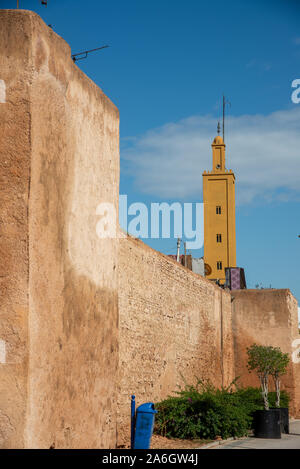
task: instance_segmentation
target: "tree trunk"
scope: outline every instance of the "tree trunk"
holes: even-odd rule
[[[276,392],[276,407],[279,408],[280,406],[280,380],[278,377],[275,380]]]
[[[264,376],[263,375],[260,379],[261,383],[262,393],[263,400],[264,402],[264,406],[265,410],[269,410],[268,393],[268,377]]]

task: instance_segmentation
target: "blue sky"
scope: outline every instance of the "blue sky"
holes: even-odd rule
[[[249,288],[259,284],[265,287],[289,288],[300,301],[299,267],[300,263],[300,144],[300,105],[291,101],[292,81],[300,77],[300,2],[285,0],[213,1],[185,0],[131,0],[105,1],[48,0],[48,8],[41,7],[39,1],[20,0],[20,7],[36,11],[60,35],[70,44],[73,53],[107,44],[110,48],[94,54],[86,60],[78,62],[78,66],[102,88],[120,110],[121,153],[121,175],[120,194],[128,194],[128,202],[159,202],[163,201],[202,202],[202,171],[211,167],[211,143],[216,133],[216,124],[219,118],[221,98],[223,91],[230,101],[226,138],[227,150],[227,167],[234,170],[237,180],[237,264],[245,268]],[[153,247],[167,253],[175,253],[176,239],[149,241]],[[0,0],[0,8],[15,8],[16,1]]]

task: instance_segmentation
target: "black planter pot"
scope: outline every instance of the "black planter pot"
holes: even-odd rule
[[[281,432],[287,434],[289,434],[289,409],[287,408],[280,408],[281,420]]]
[[[281,439],[281,413],[280,409],[272,409],[268,410],[259,410],[255,411],[254,416],[253,425],[254,423],[254,435],[256,438],[277,439]]]

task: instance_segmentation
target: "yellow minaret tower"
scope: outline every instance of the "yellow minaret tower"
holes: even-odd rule
[[[214,280],[219,280],[222,285],[225,281],[225,267],[236,267],[236,245],[235,222],[235,177],[233,171],[225,169],[225,144],[221,136],[217,135],[212,144],[213,167],[212,171],[204,171],[203,176],[204,227],[204,259],[206,266],[206,278]]]

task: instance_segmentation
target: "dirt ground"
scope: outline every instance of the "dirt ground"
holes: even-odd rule
[[[175,439],[176,438],[171,439],[158,435],[153,434],[151,440],[151,449],[194,449],[206,444],[213,440],[205,440],[197,439],[193,440]],[[120,449],[128,449],[131,447],[127,444],[121,445],[116,448]]]
[[[191,440],[175,439],[171,439],[157,435],[153,435],[151,441],[151,449],[191,449],[198,448],[203,445],[208,443],[212,440]]]

